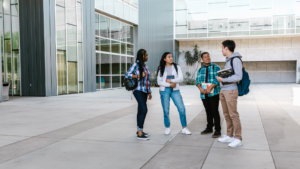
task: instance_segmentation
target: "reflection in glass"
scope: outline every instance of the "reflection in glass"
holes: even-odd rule
[[[100,74],[111,74],[111,62],[110,55],[106,54],[101,54],[101,70]]]
[[[121,43],[121,54],[126,54],[126,44],[125,43]]]
[[[127,28],[127,25],[124,23],[122,23],[120,24],[121,28],[121,41],[122,41],[126,42],[127,40],[127,35],[126,37],[127,30],[126,32]]]
[[[126,74],[126,69],[127,71],[126,66],[126,56],[121,56],[121,74]]]
[[[1,46],[1,62],[2,66],[1,64],[2,68],[2,81],[5,81],[5,67],[4,69],[5,64],[3,63],[5,63],[4,59],[3,50],[3,21],[2,8],[3,10],[2,5],[4,3],[0,3],[0,36],[1,44],[0,42]]]
[[[111,76],[101,76],[101,89],[111,88]]]
[[[112,88],[114,88],[121,87],[120,78],[122,77],[118,76],[112,76]]]
[[[65,3],[66,3],[67,15],[67,23],[71,24],[76,25],[76,0],[66,0]]]
[[[82,4],[78,2],[77,3],[77,21],[78,37],[78,42],[82,42]]]
[[[134,57],[127,57],[127,71],[128,71],[134,62]]]
[[[65,8],[64,8],[57,6],[56,7],[56,33],[57,45],[57,49],[62,50],[66,50],[66,35],[65,18]]]
[[[110,28],[110,19],[104,16],[100,15],[100,36],[107,38],[109,38]]]
[[[9,38],[10,40],[10,20],[11,22],[10,15],[10,0],[3,0],[3,5],[4,21],[4,37],[5,39]]]
[[[21,88],[20,83],[21,85],[20,76],[21,71],[20,68],[20,61],[19,52],[18,50],[14,50],[13,52],[12,50],[13,58],[12,56],[13,60],[13,75],[14,73],[13,78],[13,95],[19,95],[21,94],[20,89]]]
[[[101,80],[100,76],[97,76],[96,79],[96,89],[100,89],[101,81]]]
[[[68,62],[68,93],[78,93],[78,87],[77,72],[77,63],[75,62]]]
[[[100,51],[100,39],[101,38],[97,37],[95,39],[95,47],[96,51]]]
[[[58,90],[58,94],[67,94],[67,81],[66,70],[66,53],[65,51],[57,50],[57,68]]]
[[[127,44],[127,55],[134,55],[134,52],[133,45],[129,44]]]
[[[12,28],[11,26],[12,36],[12,47],[13,51],[15,49],[19,49],[19,20],[18,11],[19,13],[18,5],[11,5],[11,20]]]
[[[95,14],[95,35],[98,36],[99,36],[99,15],[97,14]]]
[[[110,40],[105,39],[101,39],[101,48],[100,46],[101,50],[101,51],[106,52],[111,52],[110,47]]]
[[[112,55],[112,74],[120,74],[120,56]]]
[[[83,82],[79,82],[79,93],[83,93]]]
[[[96,74],[100,74],[101,60],[101,54],[100,53],[96,53]]]
[[[12,69],[11,64],[12,66],[11,50],[11,45],[10,40],[4,40],[4,55],[6,64],[5,67],[5,71],[6,75],[5,80],[8,82],[12,83]],[[10,94],[12,94],[11,91],[10,89]],[[11,85],[12,87],[12,84]]]
[[[117,40],[121,39],[120,38],[120,27],[119,22],[113,19],[111,19],[111,38]]]
[[[124,87],[124,82],[125,76],[121,76],[121,86]]]
[[[112,39],[111,44],[112,53],[120,53],[120,42],[116,41],[113,41]]]
[[[76,26],[71,25],[67,24],[67,49],[68,47],[67,53],[68,57],[68,61],[77,61],[77,57],[76,53],[77,54],[76,50],[77,46],[77,35]]]
[[[133,27],[128,25],[127,28],[127,42],[132,43],[133,43]]]
[[[82,47],[82,43],[78,43],[78,66],[79,80],[81,82],[83,82],[83,62]]]

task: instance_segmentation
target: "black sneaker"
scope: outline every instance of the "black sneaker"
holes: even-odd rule
[[[137,134],[137,139],[142,140],[148,140],[150,139],[143,134],[142,136],[138,136]]]
[[[212,136],[213,138],[217,138],[221,136],[221,132],[219,131],[215,131],[213,135]]]
[[[144,133],[143,131],[143,134],[147,137],[151,136],[147,133]],[[136,132],[137,137],[138,136],[138,132]]]
[[[205,129],[205,130],[201,132],[201,136],[202,135],[213,133],[213,130]]]

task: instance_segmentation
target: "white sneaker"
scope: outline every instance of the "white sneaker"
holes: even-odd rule
[[[187,135],[191,135],[191,133],[186,127],[182,129],[182,133]]]
[[[234,137],[230,137],[226,135],[223,135],[223,137],[219,138],[218,139],[219,142],[228,143],[230,143],[234,141]]]
[[[165,135],[169,135],[171,131],[170,128],[166,128],[165,133]]]
[[[234,141],[233,141],[227,146],[232,147],[238,147],[243,145],[242,140],[238,139],[234,139]]]

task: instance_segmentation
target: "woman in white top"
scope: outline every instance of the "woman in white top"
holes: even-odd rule
[[[166,129],[164,134],[169,135],[171,131],[170,128],[169,110],[170,106],[170,99],[171,97],[173,101],[177,108],[179,112],[182,128],[182,133],[187,134],[191,134],[191,132],[186,128],[187,126],[185,110],[185,107],[179,89],[179,83],[183,81],[183,77],[181,69],[177,64],[173,62],[173,60],[172,56],[170,52],[165,52],[162,56],[157,72],[157,82],[160,87],[161,103],[163,108],[164,116],[164,122]]]

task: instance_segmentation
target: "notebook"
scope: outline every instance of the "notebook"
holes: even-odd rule
[[[206,90],[207,89],[213,84],[211,83],[202,83],[202,88]],[[211,95],[214,91],[214,88],[213,88],[210,93]]]
[[[166,79],[175,79],[174,75],[170,75],[166,77],[168,78]]]

